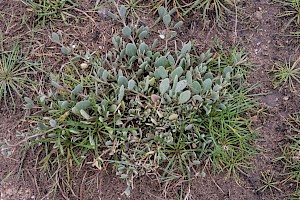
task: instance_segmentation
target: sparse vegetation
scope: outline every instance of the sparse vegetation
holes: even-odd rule
[[[278,190],[276,191],[282,192],[278,187],[277,185],[281,183],[274,180],[274,174],[276,173],[269,171],[265,171],[267,172],[262,172],[261,175],[262,178],[260,180],[262,185],[258,190],[258,191],[263,192],[266,190],[269,190],[272,194],[272,195],[274,194],[273,190]]]
[[[9,196],[1,195],[6,182],[17,173],[25,180],[29,178],[35,186],[28,188],[34,192],[27,199],[96,199],[117,199],[121,195],[132,196],[132,199],[171,199],[214,198],[215,193],[220,198],[244,199],[299,198],[300,158],[300,122],[297,107],[300,78],[300,59],[294,38],[299,39],[299,0],[284,0],[273,2],[225,0],[130,0],[108,1],[100,0],[86,1],[64,0],[23,0],[19,1],[4,1],[0,3],[0,110],[1,114],[0,127],[0,154],[1,158],[0,181],[1,199],[18,199],[12,193],[23,194],[14,190],[6,192]],[[281,62],[287,54],[291,58],[285,64]],[[6,160],[17,163],[12,170]],[[272,68],[269,60],[279,61]],[[115,173],[121,179],[115,179],[111,172]],[[277,32],[281,27],[283,32]]]
[[[157,40],[150,44],[146,44],[145,39],[149,33],[148,27],[125,24],[126,9],[123,5],[118,9],[119,15],[109,14],[112,18],[123,23],[122,36],[115,35],[112,39],[113,47],[104,57],[91,57],[93,76],[77,74],[76,86],[61,84],[68,82],[52,75],[51,82],[55,89],[51,89],[43,95],[33,100],[27,100],[26,108],[37,110],[30,119],[35,121],[36,125],[31,136],[31,145],[44,144],[46,155],[40,162],[43,169],[56,170],[60,163],[67,167],[67,173],[73,164],[80,166],[89,153],[93,152],[94,165],[101,169],[109,163],[114,165],[117,175],[126,180],[128,187],[124,192],[129,196],[135,177],[151,172],[164,171],[160,175],[163,181],[175,179],[181,177],[187,178],[191,177],[191,167],[203,163],[206,159],[210,159],[213,166],[219,171],[228,170],[229,175],[233,174],[238,178],[238,172],[248,166],[247,161],[255,151],[251,144],[254,135],[247,120],[246,112],[253,108],[254,104],[247,96],[247,91],[242,85],[247,65],[245,57],[242,53],[236,52],[232,54],[233,60],[222,60],[223,57],[208,52],[197,55],[192,51],[193,47],[191,42],[184,43],[181,49],[170,50],[170,41],[174,41],[175,31],[182,23],[176,23],[171,20],[171,13],[161,6],[158,11],[161,19],[166,27],[167,32],[164,33],[166,44],[163,51],[156,50]],[[91,83],[86,86],[82,83]]]
[[[72,15],[70,11],[78,5],[71,0],[22,0],[23,3],[29,6],[30,6],[30,8],[34,14],[36,23],[44,26],[49,22],[53,22],[56,20],[60,20],[65,22],[66,24],[68,18],[71,18],[76,19],[76,16]]]
[[[299,113],[293,113],[287,120],[287,122],[290,128],[291,132],[291,133],[288,138],[289,142],[285,147],[283,150],[283,152],[282,156],[277,158],[276,160],[281,162],[285,165],[284,174],[285,178],[284,183],[294,183],[295,188],[296,188],[294,196],[296,197],[299,196],[300,167],[300,117]]]
[[[32,82],[30,76],[36,73],[34,64],[27,62],[21,58],[20,51],[18,42],[13,47],[11,51],[2,52],[0,62],[0,107],[4,106],[7,108],[11,106],[14,110],[16,107],[15,101],[16,97],[20,97],[26,93],[26,89],[28,89],[32,86]]]
[[[235,13],[235,1],[225,0],[197,0],[189,2],[177,0],[167,0],[169,1],[161,0],[152,0],[151,3],[152,8],[153,6],[153,10],[157,10],[159,7],[163,6],[167,6],[173,8],[178,8],[177,13],[182,19],[193,12],[197,14],[200,14],[203,20],[207,21],[208,20],[214,21],[220,24],[226,22],[225,18],[226,14]]]
[[[281,17],[287,17],[288,19],[287,25],[286,23],[284,30],[291,26],[295,26],[296,28],[300,26],[300,1],[298,0],[285,0],[283,1],[277,1],[283,4],[286,8],[286,9],[283,13],[278,16]]]
[[[283,66],[281,65],[275,64],[272,70],[271,71],[274,75],[274,77],[272,81],[275,88],[279,87],[281,88],[287,86],[288,86],[289,90],[296,93],[297,91],[296,86],[295,88],[295,83],[300,83],[300,57],[293,63],[290,61],[284,65]]]

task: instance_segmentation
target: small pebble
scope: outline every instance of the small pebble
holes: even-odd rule
[[[14,193],[13,189],[9,188],[10,189],[7,189],[6,193],[10,196],[12,196]]]
[[[109,19],[108,12],[108,10],[104,8],[98,10],[98,14],[100,18],[100,19],[105,20]]]
[[[289,100],[289,98],[290,97],[286,96],[284,97],[283,98],[284,102],[285,101]]]
[[[81,69],[87,69],[88,68],[88,64],[84,63],[83,63],[80,65]]]
[[[158,36],[162,39],[165,39],[165,36],[162,34],[161,34]]]
[[[260,11],[256,11],[254,14],[255,18],[259,20],[262,20],[263,18],[263,13]]]

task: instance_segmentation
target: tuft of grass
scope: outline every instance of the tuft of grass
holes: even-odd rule
[[[274,180],[274,172],[268,171],[264,172],[261,172],[261,178],[260,180],[262,185],[259,189],[258,187],[258,191],[263,192],[266,190],[268,190],[270,191],[273,196],[274,194],[273,189],[274,191],[274,189],[280,192],[283,192],[276,186],[280,184],[280,182]]]
[[[288,86],[291,92],[297,92],[296,88],[295,87],[295,82],[299,84],[300,82],[300,57],[293,63],[291,63],[290,59],[289,62],[282,66],[283,65],[274,65],[272,70],[270,71],[273,75],[274,73],[274,79],[273,77],[272,81],[275,89],[276,88],[280,87],[281,88],[285,86]]]
[[[225,22],[225,13],[233,13],[233,9],[232,9],[235,5],[235,1],[227,0],[196,0],[189,9],[187,9],[184,13],[184,15],[186,15],[194,9],[198,9],[201,11],[203,19],[207,19],[208,18],[214,21],[219,22]]]
[[[133,14],[136,18],[139,18],[139,16],[137,12],[137,11],[142,12],[144,12],[142,8],[145,8],[149,6],[145,5],[139,5],[139,4],[144,2],[141,0],[123,0],[122,2],[127,8],[129,13]]]
[[[17,42],[13,47],[12,51],[8,52],[2,52],[0,62],[0,105],[4,105],[8,109],[10,104],[12,104],[14,110],[16,108],[15,99],[25,94],[25,91],[31,87],[33,83],[30,78],[30,75],[35,74],[35,66],[32,64],[25,61],[21,59],[20,54],[20,47]]]
[[[30,6],[32,11],[33,11],[35,17],[35,21],[39,24],[41,24],[44,26],[49,22],[53,22],[57,20],[60,20],[66,23],[68,18],[72,18],[76,19],[76,16],[73,15],[69,12],[77,6],[78,5],[71,0],[22,0],[22,2],[28,6]]]
[[[290,18],[285,26],[284,30],[285,30],[289,27],[294,25],[297,27],[299,27],[300,25],[300,0],[288,0],[280,1],[276,0],[276,2],[280,2],[282,5],[286,7],[286,10],[282,13],[277,16],[281,17],[285,17]]]
[[[294,185],[295,189],[295,193],[293,194],[292,195],[291,199],[298,199],[295,197],[299,197],[300,187],[299,189],[300,179],[300,113],[298,112],[299,113],[294,113],[287,118],[287,123],[289,126],[291,131],[291,135],[289,136],[288,137],[288,143],[285,147],[282,152],[282,156],[278,157],[275,161],[281,161],[284,165],[284,171],[283,175],[286,177],[283,181],[283,183],[291,183]]]
[[[242,86],[235,91],[234,94],[225,113],[221,113],[210,118],[203,124],[210,133],[213,143],[212,148],[208,151],[210,152],[209,157],[214,169],[218,172],[227,171],[227,176],[233,176],[239,183],[239,173],[245,173],[243,170],[251,167],[250,158],[256,151],[252,144],[254,143],[256,135],[254,130],[251,129],[251,123],[249,119],[245,114],[251,112],[256,104],[257,103],[248,96],[250,91]]]
[[[151,4],[153,8],[153,10],[157,10],[160,6],[167,6],[171,8],[177,8],[177,14],[182,18],[193,12],[199,13],[205,21],[209,19],[218,23],[221,23],[225,22],[225,15],[229,13],[234,13],[234,9],[235,5],[234,1],[228,0],[197,0],[193,1],[175,0],[151,0]]]

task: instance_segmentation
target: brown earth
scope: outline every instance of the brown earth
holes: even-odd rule
[[[233,200],[238,199],[253,200],[286,199],[295,190],[294,185],[288,183],[276,185],[280,190],[259,192],[258,190],[261,186],[261,172],[274,172],[274,181],[284,180],[282,164],[274,161],[281,154],[281,150],[286,143],[286,136],[290,133],[284,119],[290,114],[299,111],[298,105],[299,99],[298,95],[291,94],[287,88],[274,90],[271,81],[271,77],[268,71],[272,69],[275,62],[283,63],[290,58],[294,61],[300,54],[296,46],[298,41],[284,35],[281,29],[287,20],[275,17],[282,9],[279,5],[267,0],[249,0],[238,3],[242,9],[243,17],[236,22],[235,17],[228,17],[229,21],[224,30],[214,26],[204,29],[202,20],[195,14],[186,20],[179,37],[182,41],[194,39],[200,52],[213,46],[213,39],[217,38],[222,45],[229,48],[238,45],[248,53],[250,62],[254,65],[248,80],[249,85],[260,83],[252,93],[260,94],[259,99],[261,103],[260,110],[257,114],[254,128],[258,128],[258,139],[255,145],[260,151],[253,160],[253,167],[246,171],[246,175],[240,174],[241,181],[238,186],[234,178],[226,178],[226,174],[212,175],[205,169],[206,177],[194,177],[189,187],[188,183],[183,184],[184,192],[183,196],[187,199],[202,200],[210,199],[214,200],[223,199]],[[32,24],[32,16],[22,22],[22,17],[33,15],[21,2],[6,0],[0,0],[0,30],[4,35],[4,46],[8,47],[18,38],[23,47],[30,52],[30,59],[42,59],[47,69],[63,69],[65,61],[59,52],[59,48],[51,42],[48,36],[54,31],[62,30],[67,44],[78,44],[80,49],[103,52],[109,47],[111,35],[120,30],[104,14],[89,13],[90,18],[81,12],[77,13],[81,21],[73,26],[67,26],[62,23],[57,23],[54,28],[48,28],[36,30],[28,29]],[[46,175],[34,168],[35,164],[34,156],[31,151],[25,155],[16,147],[11,149],[12,155],[7,157],[0,155],[0,184],[1,200],[16,200],[43,199],[51,190],[51,182]],[[86,165],[81,171],[73,176],[74,191],[67,191],[70,199],[126,199],[122,193],[126,187],[125,183],[115,176],[111,169],[104,171],[95,170],[91,165]],[[179,199],[181,186],[177,183],[159,185],[153,174],[148,177],[140,178],[135,181],[131,199]],[[9,114],[1,107],[0,112],[0,144],[6,141],[10,144],[16,144],[19,140],[18,133],[26,132],[21,119],[24,113],[18,110],[16,114]],[[141,18],[145,24],[153,22],[152,16],[148,16]],[[88,10],[90,1],[85,0],[80,10]],[[57,199],[69,198],[58,194]],[[12,19],[10,24],[4,23],[8,19]]]

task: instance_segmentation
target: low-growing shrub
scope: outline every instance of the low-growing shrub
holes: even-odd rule
[[[56,169],[59,163],[65,162],[67,167],[83,163],[89,152],[93,153],[94,165],[100,169],[104,168],[107,163],[111,163],[119,176],[127,181],[128,188],[124,191],[128,196],[132,187],[134,178],[150,172],[158,172],[163,180],[167,180],[181,176],[190,177],[192,165],[199,165],[209,158],[219,171],[228,169],[230,173],[236,174],[236,170],[242,168],[244,162],[253,152],[250,142],[253,138],[253,134],[250,128],[250,122],[240,116],[253,107],[253,102],[246,97],[246,91],[243,87],[246,58],[242,53],[233,52],[230,58],[214,54],[209,51],[198,55],[191,42],[185,42],[179,49],[175,39],[176,30],[183,22],[174,23],[171,18],[171,13],[162,8],[158,11],[161,19],[167,28],[159,37],[165,42],[164,48],[159,48],[156,39],[150,45],[146,40],[150,32],[148,28],[143,26],[129,25],[125,23],[126,8],[122,6],[118,9],[119,15],[108,14],[114,19],[123,23],[122,36],[113,35],[112,40],[113,47],[106,55],[101,57],[93,56],[84,66],[85,70],[91,69],[94,75],[77,74],[76,86],[65,85],[68,81],[60,80],[57,76],[51,75],[52,88],[48,93],[33,100],[27,99],[26,108],[34,111],[31,118],[36,123],[31,134],[31,145],[41,145],[45,147],[46,156],[40,162],[44,168],[51,167]]]

